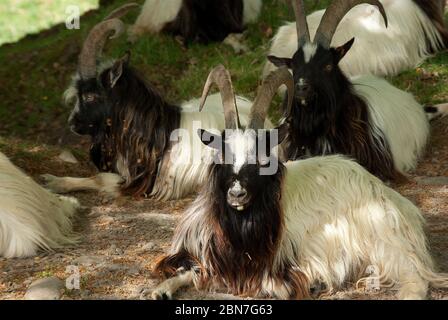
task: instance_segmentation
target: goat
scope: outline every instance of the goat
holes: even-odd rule
[[[295,83],[294,109],[284,120],[290,123],[290,132],[283,144],[285,158],[293,160],[310,155],[344,154],[355,159],[372,173],[385,180],[399,180],[408,171],[416,167],[418,158],[423,152],[429,136],[429,123],[428,118],[448,112],[448,104],[424,108],[409,94],[396,88],[384,80],[371,75],[348,78],[339,67],[339,63],[350,50],[355,40],[354,37],[341,47],[332,48],[330,44],[339,22],[352,7],[361,3],[377,4],[386,24],[388,20],[382,4],[377,0],[359,0],[343,1],[335,0],[328,8],[316,33],[315,40],[311,42],[305,15],[303,1],[294,4],[297,19],[298,39],[298,49],[292,58],[269,56],[269,60],[278,66],[286,66],[293,71]]]
[[[77,199],[54,195],[40,186],[14,165],[10,161],[4,154],[0,153],[0,256],[7,258],[22,258],[35,255],[39,249],[50,250],[58,248],[62,246],[76,243],[77,237],[73,232],[71,219],[80,206]]]
[[[197,122],[210,129],[222,130],[225,126],[222,118],[221,97],[217,94],[213,95],[207,106],[210,111],[203,113],[198,112],[199,100],[193,100],[179,106],[169,103],[158,94],[154,87],[129,65],[129,54],[113,63],[97,67],[96,58],[111,31],[115,32],[114,38],[123,30],[123,23],[117,17],[104,21],[94,27],[87,38],[79,59],[79,70],[71,86],[65,94],[66,100],[75,106],[69,120],[72,131],[80,135],[89,135],[92,139],[90,155],[92,161],[102,173],[92,178],[60,178],[49,175],[44,176],[48,187],[55,192],[62,193],[84,190],[97,190],[112,198],[120,195],[147,196],[162,200],[181,198],[194,191],[205,179],[206,167],[200,159],[194,156],[201,155],[205,158],[209,157],[210,151],[203,147],[196,135],[189,139],[188,132],[192,131]],[[250,107],[250,102],[242,97],[237,97],[235,101],[243,111],[241,121],[245,123]],[[231,95],[223,93],[222,99],[226,100]],[[176,132],[185,134],[176,138]],[[223,83],[230,79],[220,79]]]
[[[146,0],[142,10],[134,25],[129,30],[129,40],[134,41],[145,32],[154,33],[164,32],[182,37],[186,43],[190,43],[194,41],[202,43],[217,42],[224,41],[229,35],[242,33],[247,24],[255,22],[260,13],[262,5],[262,0],[223,0],[219,1],[199,0]],[[230,38],[225,41],[232,45],[232,40]]]
[[[168,279],[161,283],[152,293],[153,299],[171,299],[178,288],[194,284],[197,288],[226,289],[232,294],[259,297],[270,297],[284,299],[309,297],[311,284],[324,284],[329,292],[340,288],[345,282],[362,280],[367,267],[378,268],[379,284],[390,283],[399,284],[398,297],[402,299],[424,299],[429,285],[448,287],[448,275],[435,273],[423,228],[424,221],[418,208],[405,198],[384,184],[358,164],[339,155],[320,157],[278,164],[278,170],[272,175],[262,173],[263,168],[277,161],[275,146],[286,136],[288,124],[284,123],[277,130],[263,131],[262,124],[274,94],[280,84],[287,84],[289,94],[293,96],[293,80],[287,69],[283,68],[266,78],[253,105],[247,130],[229,124],[220,136],[201,130],[199,134],[204,144],[218,149],[215,162],[209,166],[209,176],[197,198],[183,216],[175,232],[170,252],[156,263],[154,273]],[[277,140],[267,137],[276,134]],[[227,109],[233,106],[223,105]]]
[[[446,48],[448,44],[448,32],[444,23],[444,14],[445,0],[380,0],[387,12],[389,23],[388,27],[383,23],[380,12],[369,5],[361,5],[355,8],[341,21],[331,43],[336,47],[350,40],[350,34],[356,38],[356,45],[347,55],[340,65],[344,73],[349,76],[354,76],[370,74],[381,76],[394,75],[418,65],[434,53]],[[294,23],[289,23],[279,29],[272,42],[269,55],[281,57],[292,57],[298,48],[296,40],[297,32]],[[314,36],[325,13],[324,9],[307,16],[310,34]],[[265,66],[263,73],[266,77],[276,66],[268,61]]]

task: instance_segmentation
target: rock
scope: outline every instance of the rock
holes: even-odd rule
[[[61,160],[65,162],[74,164],[78,164],[78,161],[70,151],[66,150],[65,150],[57,157]]]
[[[127,272],[128,275],[133,276],[139,275],[141,270],[139,269],[141,268],[136,267],[132,267],[128,269]]]
[[[417,178],[417,183],[421,185],[439,186],[448,185],[448,177],[438,176],[440,177],[431,177]]]
[[[112,244],[108,250],[112,255],[123,255],[124,253],[124,251],[120,248],[119,248],[114,244]]]
[[[73,261],[73,263],[80,265],[87,266],[91,266],[95,264],[102,264],[105,262],[105,258],[98,256],[80,256]]]
[[[146,221],[150,221],[161,225],[171,225],[175,223],[177,218],[173,215],[167,214],[147,213],[141,213],[136,215],[135,214],[134,218],[141,219]]]
[[[58,300],[61,298],[64,288],[64,284],[61,280],[56,277],[49,277],[34,281],[30,286],[24,296],[25,300]]]
[[[114,222],[114,218],[110,216],[101,216],[99,220],[100,225],[101,224],[108,225],[113,223]]]
[[[142,247],[137,251],[142,252],[149,252],[153,251],[156,247],[156,244],[153,242],[149,242],[147,243],[142,245]]]

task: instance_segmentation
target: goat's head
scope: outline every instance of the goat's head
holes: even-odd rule
[[[225,118],[226,128],[221,135],[216,135],[204,130],[199,130],[200,139],[205,145],[217,149],[217,162],[213,166],[213,176],[218,186],[219,191],[226,200],[229,207],[238,212],[243,212],[262,197],[271,195],[265,195],[266,186],[272,185],[272,181],[276,178],[280,164],[276,155],[276,148],[284,139],[288,131],[287,123],[272,131],[263,130],[264,124],[271,101],[280,85],[286,85],[289,93],[289,109],[292,104],[293,79],[286,68],[279,69],[266,78],[258,93],[251,110],[248,128],[242,128],[239,121],[235,98],[229,73],[223,66],[218,66],[210,74],[204,89],[201,104],[201,110],[213,82],[219,87],[222,96]]]
[[[305,107],[308,105],[313,105],[317,98],[322,99],[334,99],[334,95],[340,93],[342,87],[347,81],[338,65],[343,58],[351,48],[355,39],[353,38],[346,43],[339,47],[331,47],[332,40],[338,25],[345,15],[355,6],[359,4],[366,3],[378,6],[387,26],[387,18],[383,5],[377,0],[334,0],[327,9],[318,28],[313,42],[311,42],[306,17],[303,0],[293,0],[293,4],[296,17],[298,40],[298,49],[292,58],[288,58],[269,56],[268,58],[276,67],[285,66],[293,71],[295,86],[295,97],[298,102],[299,107]]]
[[[115,61],[112,66],[105,68],[101,68],[97,66],[97,59],[100,56],[108,38],[112,39],[119,36],[123,33],[125,28],[123,23],[119,18],[136,5],[134,4],[127,4],[111,13],[105,20],[93,27],[84,43],[78,62],[78,71],[73,84],[66,92],[66,102],[74,107],[69,118],[69,125],[72,131],[81,135],[95,135],[101,126],[107,123],[107,119],[110,114],[111,105],[110,100],[113,91],[120,85],[120,81],[129,62],[129,52],[122,58]]]

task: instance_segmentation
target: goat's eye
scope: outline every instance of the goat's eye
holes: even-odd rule
[[[327,72],[331,72],[333,69],[333,65],[331,64],[329,64],[325,66],[324,70]]]
[[[83,100],[86,102],[93,102],[95,101],[97,96],[94,94],[84,94],[83,96]]]

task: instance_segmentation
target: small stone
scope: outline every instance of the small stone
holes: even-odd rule
[[[112,244],[109,249],[108,251],[113,255],[123,255],[124,253],[124,252],[120,247],[119,249],[116,245]]]
[[[64,283],[59,279],[55,277],[48,277],[50,278],[45,278],[37,280],[32,283],[27,291],[24,296],[25,300],[59,300],[62,295],[64,287]]]
[[[109,216],[101,216],[99,220],[100,220],[100,224],[104,224],[108,225],[113,223],[114,222],[114,218]]]
[[[142,247],[138,250],[141,252],[150,252],[156,248],[156,244],[153,242],[149,242],[147,243],[142,245]]]
[[[127,274],[132,276],[139,275],[140,273],[140,269],[136,267],[132,267],[128,269]]]
[[[70,151],[66,150],[65,150],[57,157],[61,160],[65,162],[73,164],[77,164],[78,162],[78,161]]]
[[[86,266],[91,266],[95,264],[101,264],[105,262],[105,258],[97,256],[81,256],[72,261],[76,264]]]

